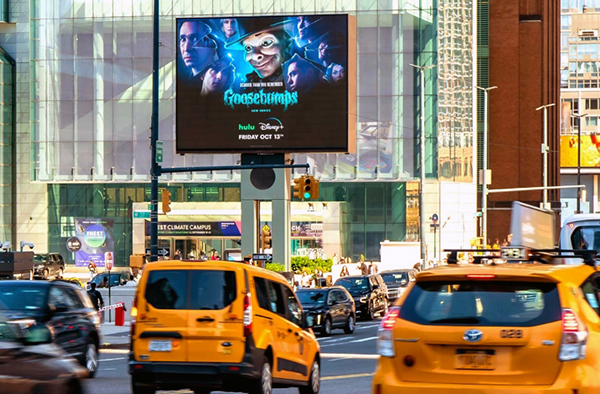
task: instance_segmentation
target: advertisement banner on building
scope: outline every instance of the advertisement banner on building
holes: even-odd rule
[[[203,18],[177,19],[176,136],[176,153],[257,152],[354,152],[356,136],[356,77],[355,73],[356,35],[354,17],[347,15],[332,15]]]
[[[600,135],[581,135],[581,168],[600,168]],[[578,136],[576,135],[562,135],[560,142],[560,166],[566,168],[577,168],[577,162],[578,158],[577,152],[579,144],[578,141]]]
[[[76,232],[75,237],[80,243],[79,249],[75,253],[75,265],[81,267],[87,267],[91,260],[98,267],[105,267],[107,261],[114,262],[114,237],[113,230],[114,220],[110,219],[92,218],[75,219]]]
[[[323,222],[292,222],[291,227],[291,237],[321,237],[323,232]]]
[[[208,236],[231,237],[241,237],[241,222],[231,221],[226,222],[158,222],[158,236]],[[146,220],[145,225],[145,235],[150,237],[150,230],[151,222]]]

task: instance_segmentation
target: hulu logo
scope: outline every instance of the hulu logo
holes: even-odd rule
[[[244,125],[238,124],[239,130],[243,131],[254,130],[255,128],[255,126],[250,124]]]

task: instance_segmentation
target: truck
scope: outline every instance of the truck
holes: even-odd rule
[[[10,251],[6,252],[0,252],[0,279],[18,279],[33,280],[34,268],[34,254],[32,251],[26,252],[15,252]]]

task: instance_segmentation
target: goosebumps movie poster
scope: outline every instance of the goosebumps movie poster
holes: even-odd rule
[[[177,19],[177,26],[177,153],[242,152],[348,152],[348,65],[348,15],[312,15],[301,16]]]

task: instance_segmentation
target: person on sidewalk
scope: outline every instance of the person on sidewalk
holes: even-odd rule
[[[101,294],[97,289],[96,291],[96,284],[92,282],[90,285],[90,289],[88,292],[88,294],[96,310],[98,310],[103,307],[104,307],[104,303],[103,298]]]
[[[90,281],[92,280],[96,273],[96,265],[93,260],[90,260],[89,265],[88,263],[88,268],[90,275]]]

